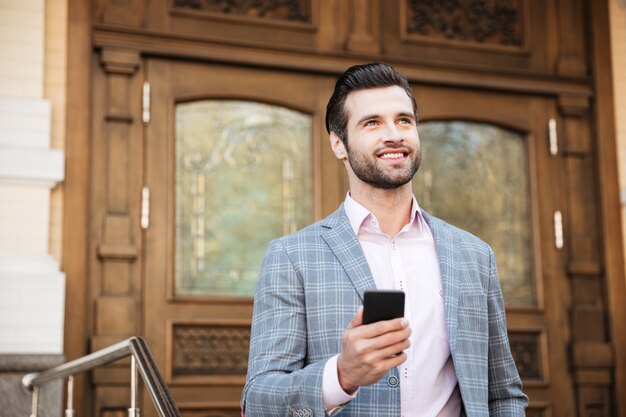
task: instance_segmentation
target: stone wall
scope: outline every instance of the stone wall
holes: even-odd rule
[[[64,179],[64,142],[66,79],[67,0],[1,0],[0,6],[0,294],[0,413],[3,417],[28,416],[31,410],[31,393],[22,387],[21,379],[25,373],[44,370],[63,362],[63,339],[65,296],[65,276],[60,270],[61,243],[62,188],[58,186]],[[61,412],[61,380],[43,387],[40,397],[40,416],[59,416]]]
[[[64,359],[63,355],[0,355],[0,403],[1,417],[26,417],[31,415],[32,405],[32,393],[23,386],[21,381],[24,374],[45,370],[63,363]],[[39,391],[38,417],[60,417],[62,413],[60,398],[62,398],[63,382],[59,380],[44,384]]]
[[[26,353],[59,354],[63,353],[64,274],[60,271],[59,260],[50,254],[51,204],[51,191],[64,179],[64,151],[52,147],[53,118],[56,136],[64,134],[57,126],[64,123],[57,115],[64,115],[63,94],[58,93],[59,88],[64,88],[62,58],[66,41],[63,28],[67,26],[67,19],[58,23],[59,11],[62,18],[64,8],[58,1],[32,0],[5,0],[0,3],[0,140],[0,255],[0,354]],[[46,97],[46,90],[53,96],[53,101]]]

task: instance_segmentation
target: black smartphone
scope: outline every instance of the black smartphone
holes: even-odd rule
[[[383,320],[390,320],[404,316],[405,294],[403,291],[393,290],[367,290],[364,294],[363,324],[368,324]]]

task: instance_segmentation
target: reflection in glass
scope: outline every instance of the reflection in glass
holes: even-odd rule
[[[175,238],[175,295],[252,296],[265,249],[271,239],[293,232],[310,223],[312,217],[311,116],[288,109],[260,103],[229,100],[208,100],[176,105]]]
[[[414,192],[420,204],[426,211],[476,235],[491,245],[495,251],[500,279],[506,304],[529,306],[537,304],[532,281],[531,228],[526,142],[523,136],[491,125],[461,122],[424,122],[419,128],[423,159],[421,167],[414,179]]]

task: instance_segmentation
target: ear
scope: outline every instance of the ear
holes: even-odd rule
[[[338,160],[343,160],[347,158],[347,152],[344,145],[342,141],[339,137],[335,132],[331,132],[329,137],[332,150]]]

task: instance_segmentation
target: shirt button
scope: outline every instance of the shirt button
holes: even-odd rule
[[[393,388],[397,387],[399,385],[399,381],[397,377],[393,376],[390,376],[387,380],[389,386]]]

